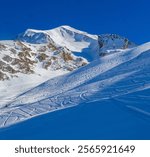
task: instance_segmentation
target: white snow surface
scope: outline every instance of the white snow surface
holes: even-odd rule
[[[79,105],[82,103],[88,103],[97,101],[101,101],[111,99],[124,102],[128,101],[129,95],[138,92],[149,91],[150,85],[150,43],[146,43],[146,44],[128,49],[122,50],[117,53],[113,53],[104,57],[102,57],[92,61],[87,65],[74,71],[67,74],[50,79],[39,85],[31,88],[28,91],[20,93],[19,95],[11,99],[11,102],[7,103],[7,105],[2,105],[0,109],[0,127],[5,127],[31,118],[39,115],[58,110]],[[68,46],[66,42],[68,40],[72,43],[68,47],[73,51],[75,50],[79,52],[83,50],[88,44],[89,37],[94,42],[96,40],[96,36],[85,34],[88,39],[84,39],[77,35],[81,32],[74,30],[74,34],[68,35],[63,32],[66,28],[68,32],[71,27],[65,26],[51,31],[47,31],[51,36],[53,41],[57,40],[59,44]],[[130,109],[150,117],[150,110],[142,107],[141,104],[136,106],[131,103],[127,103],[126,107]],[[60,32],[61,29],[62,33],[67,40],[64,42],[62,41],[59,35],[57,39],[53,36],[54,31],[59,34]],[[143,92],[140,96],[148,101],[143,105],[146,105],[150,98],[147,92]],[[76,41],[83,41],[84,46]],[[131,98],[134,100],[137,98],[133,95]],[[2,88],[5,88],[5,83]],[[72,35],[73,39],[70,38]],[[32,32],[30,35],[32,36]],[[15,88],[16,82],[14,86]],[[9,93],[8,98],[9,100]]]

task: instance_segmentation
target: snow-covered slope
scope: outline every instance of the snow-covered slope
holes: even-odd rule
[[[102,102],[106,100],[111,100],[119,102],[123,102],[122,105],[126,108],[135,112],[142,114],[145,118],[149,119],[150,113],[150,109],[148,104],[149,100],[150,76],[150,64],[149,60],[150,56],[150,43],[147,43],[140,46],[134,47],[130,49],[126,49],[118,52],[119,53],[112,53],[103,57],[98,58],[87,65],[65,75],[61,76],[51,79],[36,87],[19,95],[11,102],[1,108],[0,119],[0,126],[3,127],[11,125],[25,120],[41,114],[71,107],[78,105],[83,104],[94,102]],[[138,100],[136,103],[136,99]]]

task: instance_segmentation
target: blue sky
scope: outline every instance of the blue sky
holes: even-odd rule
[[[88,0],[6,0],[2,0],[0,7],[0,39],[10,39],[14,38],[17,34],[23,32],[26,28],[43,29],[50,29],[62,25],[69,25],[78,29],[86,31],[94,34],[115,33],[124,36],[137,43],[143,43],[149,41],[150,33],[150,6],[150,0]]]

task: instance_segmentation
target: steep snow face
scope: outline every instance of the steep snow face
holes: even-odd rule
[[[149,100],[150,80],[150,64],[149,60],[150,56],[150,43],[147,43],[140,46],[122,52],[111,54],[96,60],[88,64],[88,65],[70,73],[56,78],[51,79],[40,85],[22,94],[16,98],[11,102],[1,108],[0,121],[0,126],[3,127],[31,118],[38,115],[78,105],[83,104],[94,102],[102,102],[106,100],[111,100],[119,102],[123,102],[124,107],[135,112],[143,115],[146,119],[149,118],[150,113],[150,109],[148,104]],[[140,103],[136,102],[136,104],[131,103],[133,99],[134,101],[138,98],[146,99],[142,103],[144,107],[142,107]]]
[[[48,31],[48,33],[52,38],[55,42],[62,46],[64,46],[71,50],[71,51],[78,52],[83,52],[84,49],[87,48],[93,47],[97,45],[97,35],[91,35],[85,32],[79,31],[75,29],[68,26],[62,26],[57,28],[56,28],[52,30]]]
[[[71,51],[74,52],[75,55],[84,57],[85,58],[89,61],[91,61],[95,59],[99,56],[99,48],[97,40],[98,39],[97,35],[92,35],[85,32],[80,31],[68,26],[62,26],[57,28],[56,28],[52,30],[48,31],[47,32],[51,38],[52,38],[54,42],[63,47],[65,47]]]
[[[36,30],[32,29],[29,29],[25,31],[26,32],[18,35],[17,39],[24,42],[35,44],[41,44],[51,42],[53,42],[51,38],[49,36],[45,31]]]

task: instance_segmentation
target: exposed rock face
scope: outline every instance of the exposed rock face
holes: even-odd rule
[[[0,71],[0,80],[7,80],[8,79],[7,75]]]
[[[9,43],[4,43],[0,44],[0,49],[1,47],[0,54],[0,80],[7,80],[13,77],[14,77],[18,76],[19,72],[21,74],[32,74],[36,73],[36,68],[39,66],[44,69],[49,70],[57,70],[61,69],[69,71],[71,71],[77,68],[86,64],[88,63],[83,59],[81,57],[77,57],[73,55],[70,51],[65,48],[52,44],[54,43],[39,44],[35,44],[25,43],[21,41],[9,41]]]
[[[119,36],[120,35],[112,34],[102,34],[104,35],[99,35],[98,38],[98,42],[99,46],[100,56],[104,56],[108,54],[112,54],[110,53],[114,52],[112,53],[117,52],[120,50],[123,50],[129,48],[130,48],[137,46],[132,42],[130,42],[127,38]]]

